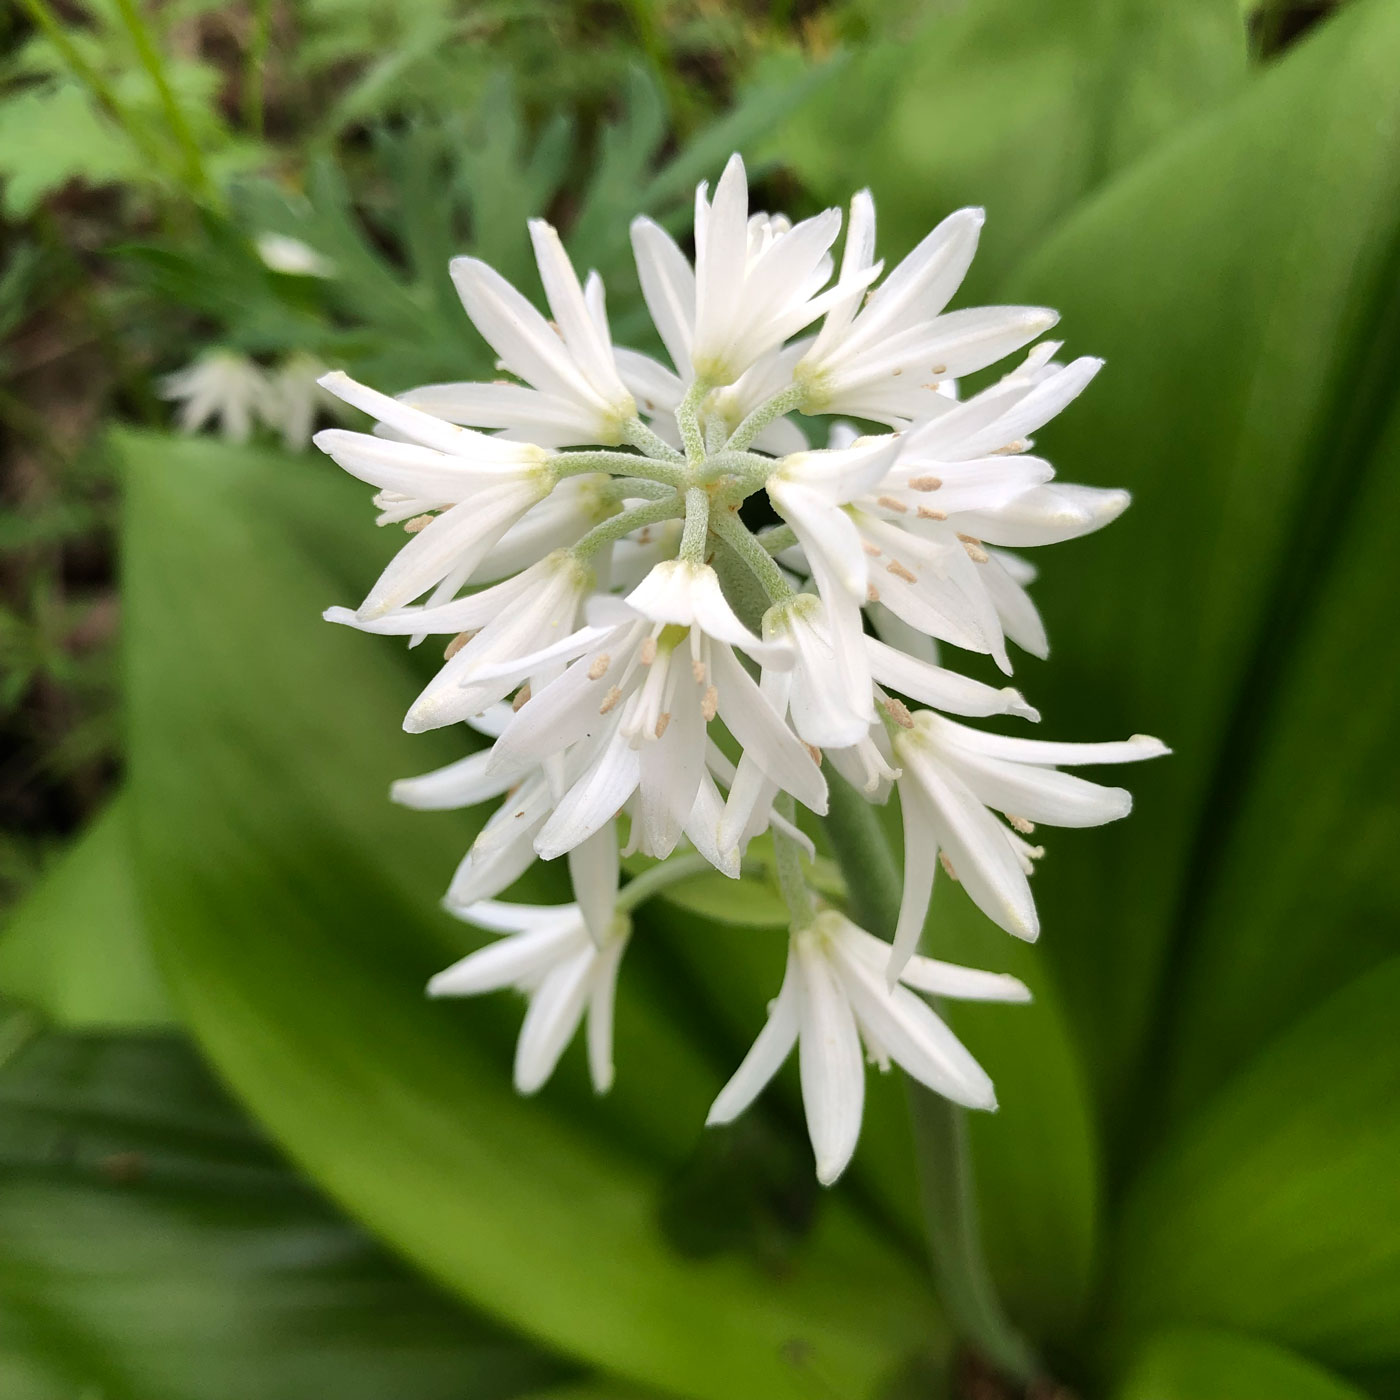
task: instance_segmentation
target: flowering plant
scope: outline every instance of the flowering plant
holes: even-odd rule
[[[1074,538],[1111,522],[1129,503],[1125,492],[1059,484],[1030,436],[1082,392],[1101,364],[1088,357],[1061,364],[1046,341],[990,386],[960,399],[957,382],[1035,341],[1058,318],[1036,306],[945,310],[975,254],[983,214],[966,208],[945,219],[882,281],[870,194],[854,197],[839,270],[830,255],[842,222],[836,209],[801,222],[750,211],[744,164],[734,155],[714,191],[696,191],[694,265],[658,224],[638,217],[631,230],[641,286],[671,366],[612,343],[601,278],[579,279],[552,226],[529,225],[552,321],[482,261],[459,257],[451,271],[464,305],[508,379],[429,385],[392,398],[334,372],[321,385],[376,420],[375,433],[325,429],[315,443],[376,492],[381,524],[402,523],[412,536],[355,609],[331,608],[328,619],[383,635],[448,636],[443,665],[406,714],[410,732],[463,723],[493,739],[491,747],[394,788],[405,805],[447,809],[505,796],[453,876],[445,902],[459,917],[505,936],[434,978],[434,995],[464,995],[515,985],[531,997],[514,1069],[522,1093],[543,1085],[586,1014],[590,1072],[599,1093],[611,1086],[614,990],[636,903],[705,863],[738,880],[756,839],[766,833],[790,918],[788,971],[754,1047],[711,1107],[710,1122],[742,1113],[798,1044],[807,1120],[821,1182],[837,1179],[856,1148],[865,1094],[861,1050],[965,1107],[994,1108],[992,1082],[919,995],[1020,1002],[1029,996],[1019,981],[917,955],[938,863],[1001,928],[1030,941],[1039,931],[1030,885],[1035,825],[1092,826],[1127,815],[1130,795],[1060,771],[1061,766],[1130,762],[1166,752],[1156,739],[1077,745],[990,734],[945,716],[1039,718],[1017,690],[988,685],[940,665],[938,643],[988,655],[1009,674],[1008,641],[1043,657],[1047,637],[1025,588],[1035,570],[1011,550]],[[801,864],[816,851],[795,810],[833,816],[834,784],[877,804],[899,792],[905,843],[903,895],[889,944],[815,897]],[[544,908],[496,901],[535,859],[565,857],[576,903]],[[854,416],[885,429],[865,435],[838,417],[815,447],[797,416]],[[620,854],[663,862],[619,889]],[[753,502],[764,494],[777,520],[755,532]]]

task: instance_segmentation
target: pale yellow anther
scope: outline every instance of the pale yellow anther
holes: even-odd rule
[[[917,582],[917,575],[898,560],[891,560],[886,566],[887,572],[909,583]]]
[[[871,603],[875,603],[880,601],[880,595],[876,586],[872,583],[868,583],[867,588],[867,601]]]
[[[702,698],[701,707],[702,716],[707,723],[713,720],[717,712],[718,698],[717,688],[712,684],[707,687]]]
[[[823,760],[823,756],[821,750],[816,746],[809,743],[804,745],[814,763],[820,766]]]
[[[883,703],[884,708],[891,718],[902,728],[909,729],[914,728],[914,721],[907,707],[898,699],[894,697],[886,697]]]
[[[426,513],[414,517],[404,522],[404,529],[406,533],[415,534],[427,527],[436,517],[430,513]]]
[[[930,507],[926,505],[920,504],[917,509],[917,515],[919,518],[939,521],[945,521],[948,517],[946,512]]]
[[[692,659],[692,675],[694,680],[697,685],[702,685],[706,683],[707,677],[707,668],[704,662],[697,657]]]
[[[588,669],[588,679],[595,681],[601,678],[609,668],[611,659],[609,653],[601,653],[593,660]]]
[[[867,555],[873,558],[878,558],[882,552],[881,548],[867,540],[862,540],[862,548]]]
[[[1032,835],[1035,830],[1035,824],[1027,819],[1010,813],[1005,813],[1006,820],[1017,832],[1023,835]]]
[[[512,708],[514,712],[518,712],[529,700],[531,696],[531,689],[528,683],[523,686],[517,694],[513,702]]]
[[[939,855],[939,862],[949,878],[958,883],[958,876],[946,852],[940,850]]]
[[[599,715],[604,715],[610,712],[618,703],[622,697],[621,689],[617,686],[612,686],[599,709]]]
[[[658,718],[654,727],[654,735],[659,740],[664,734],[671,720],[671,713],[668,711],[662,713]]]
[[[924,492],[933,491],[941,488],[943,483],[941,478],[931,475],[923,475],[909,479],[908,484],[909,488],[916,491]]]
[[[966,552],[973,561],[980,564],[988,562],[990,557],[979,540],[974,537],[959,533],[958,538],[962,543]]]
[[[644,642],[641,649],[640,658],[643,665],[649,666],[654,662],[657,652],[657,642],[655,637],[648,637]]]
[[[907,504],[895,497],[886,494],[878,497],[876,502],[881,506],[898,513],[906,513],[908,509]]]
[[[477,634],[477,630],[466,630],[453,637],[446,647],[443,654],[445,662],[450,660],[464,648]]]

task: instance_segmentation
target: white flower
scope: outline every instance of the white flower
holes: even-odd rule
[[[402,396],[405,402],[456,423],[505,430],[508,435],[546,446],[621,443],[623,425],[636,414],[636,403],[622,381],[614,358],[601,279],[594,272],[583,289],[554,229],[542,220],[531,220],[530,231],[553,323],[546,320],[528,300],[488,265],[473,257],[454,258],[450,271],[469,318],[499,356],[499,365],[524,383],[457,383],[423,386]]]
[[[485,900],[458,911],[464,920],[507,935],[437,974],[428,984],[428,994],[435,997],[475,995],[513,986],[530,998],[517,1046],[513,1081],[521,1094],[533,1094],[546,1083],[586,1015],[589,1072],[596,1092],[604,1093],[613,1085],[613,1014],[617,974],[631,932],[626,916],[613,918],[601,943],[589,936],[579,905],[541,906],[514,904]]]
[[[990,307],[943,313],[972,261],[984,216],[980,209],[960,209],[937,226],[870,296],[862,309],[860,287],[871,279],[875,233],[874,204],[867,190],[853,198],[840,281],[852,288],[834,301],[818,336],[796,369],[797,379],[806,385],[808,411],[849,414],[897,425],[935,411],[934,397],[947,382],[986,367],[1032,340],[1056,323],[1057,313],[1041,307]]]
[[[880,269],[862,268],[857,275],[819,296],[832,271],[828,252],[839,231],[841,212],[832,209],[794,226],[784,217],[748,213],[748,187],[743,162],[737,154],[730,159],[710,201],[704,184],[697,190],[695,212],[696,263],[693,269],[664,229],[641,217],[632,226],[633,245],[646,302],[677,369],[718,385],[730,384],[760,358],[816,319],[839,298],[859,294]]]
[[[792,933],[784,981],[757,1040],[710,1110],[708,1124],[730,1122],[746,1109],[798,1044],[803,1101],[820,1182],[829,1185],[842,1173],[855,1150],[863,1114],[864,1074],[862,1040],[868,1057],[884,1071],[894,1061],[917,1081],[957,1103],[988,1111],[997,1105],[991,1081],[942,1020],[914,991],[955,999],[1028,1002],[1030,993],[1017,979],[915,956],[904,967],[897,985],[887,985],[884,974],[891,949],[836,911],[820,912],[810,927]]]
[[[368,389],[339,373],[325,376],[321,384],[338,397],[374,415],[384,425],[409,441],[337,429],[322,430],[313,441],[349,473],[378,487],[393,519],[411,515],[422,526],[384,571],[359,609],[361,618],[371,620],[404,605],[446,580],[454,592],[472,573],[511,526],[551,491],[557,478],[546,464],[552,454],[533,444],[513,443],[458,427]]]
[[[246,356],[231,351],[216,350],[207,353],[185,368],[164,377],[160,382],[160,395],[179,404],[177,419],[180,430],[187,433],[197,432],[211,421],[217,421],[222,437],[237,443],[247,442],[257,421],[277,422],[272,390],[262,369]]]
[[[262,262],[271,270],[286,275],[324,278],[334,277],[336,270],[332,261],[298,238],[267,231],[254,239],[254,245]]]
[[[936,859],[942,857],[977,905],[999,926],[1027,941],[1039,937],[1039,923],[1028,881],[1032,859],[1041,853],[1022,839],[1037,823],[1065,827],[1092,827],[1127,816],[1133,801],[1126,789],[1105,787],[1057,770],[1056,765],[1116,764],[1150,759],[1170,752],[1160,741],[1140,734],[1120,743],[1062,743],[1005,737],[974,730],[924,710],[911,717],[894,739],[894,754],[903,771],[898,781],[905,834],[904,893],[889,971],[891,978],[916,945],[930,901]],[[998,820],[993,811],[1004,813],[1009,826]]]
[[[284,446],[291,451],[302,451],[310,444],[315,421],[319,415],[329,412],[343,413],[342,404],[319,383],[326,373],[325,365],[311,355],[298,354],[290,356],[269,375],[267,399],[264,410],[265,421],[280,432]]]
[[[368,618],[340,607],[327,610],[325,618],[367,631],[393,635],[454,635],[445,664],[409,709],[403,727],[414,734],[469,719],[516,690],[522,683],[539,682],[550,670],[518,675],[514,665],[520,657],[544,650],[573,634],[580,610],[593,582],[592,573],[565,550],[559,550],[513,577],[465,597],[437,606],[402,608]]]

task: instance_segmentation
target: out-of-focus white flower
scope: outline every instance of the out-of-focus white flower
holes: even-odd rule
[[[802,1096],[819,1180],[828,1186],[841,1175],[855,1151],[863,1115],[865,1070],[863,1050],[884,1071],[894,1062],[914,1079],[959,1104],[988,1111],[997,1105],[991,1080],[936,1013],[916,993],[966,1000],[1026,1002],[1031,995],[1018,979],[919,957],[910,958],[893,986],[884,978],[891,948],[834,910],[820,912],[810,926],[793,931],[783,984],[755,1043],[710,1110],[708,1124],[728,1123],[745,1110],[798,1045]]]
[[[535,906],[484,900],[459,911],[461,919],[506,935],[437,974],[427,985],[431,997],[470,996],[514,986],[529,997],[529,1005],[516,1047],[514,1084],[521,1094],[533,1094],[548,1080],[585,1017],[589,1071],[596,1093],[606,1093],[613,1083],[613,1017],[618,969],[631,932],[626,916],[614,917],[600,943],[589,936],[579,905]]]
[[[332,261],[298,238],[272,232],[257,235],[254,245],[262,261],[270,270],[287,275],[329,279],[337,274]]]
[[[222,437],[237,444],[247,442],[257,421],[269,421],[269,410],[273,408],[274,393],[263,370],[246,356],[229,350],[214,350],[203,355],[187,367],[164,377],[160,382],[160,395],[178,404],[177,420],[180,430],[187,433],[197,432],[209,422],[217,422]]]
[[[284,446],[291,451],[303,450],[310,444],[317,417],[327,413],[343,416],[343,405],[320,384],[326,373],[326,366],[312,355],[294,354],[281,363],[269,376],[269,391],[264,410],[265,422],[280,432]]]

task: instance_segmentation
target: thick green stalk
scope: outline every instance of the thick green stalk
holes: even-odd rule
[[[1030,1381],[1039,1370],[1035,1357],[1003,1311],[983,1253],[965,1111],[917,1083],[907,1083],[920,1177],[921,1200],[932,1267],[938,1291],[956,1330],[988,1361],[1019,1381]],[[830,811],[824,822],[847,885],[853,914],[868,930],[891,937],[898,917],[901,880],[886,836],[873,806],[827,764],[826,769],[830,791]]]

